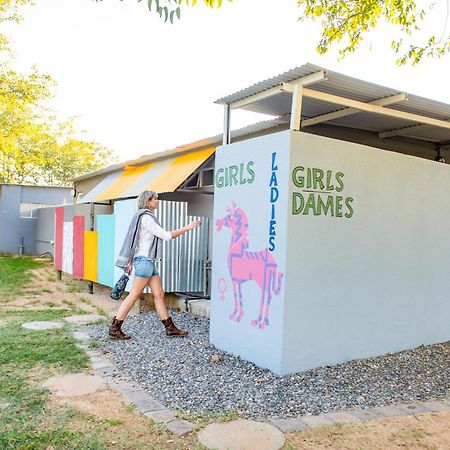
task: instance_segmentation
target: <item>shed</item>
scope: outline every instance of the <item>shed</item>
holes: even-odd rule
[[[68,204],[72,202],[71,188],[61,187],[12,184],[0,184],[0,252],[16,254],[40,254],[53,251],[53,232],[49,237],[43,238],[39,231],[37,218],[39,209],[53,205]]]
[[[214,345],[282,375],[358,359],[450,340],[450,280],[447,274],[450,263],[450,239],[444,234],[450,219],[450,168],[446,163],[450,141],[450,105],[362,81],[310,64],[306,64],[218,100],[224,107],[223,145],[216,149],[215,176],[211,328],[210,339]],[[230,131],[230,114],[236,107],[276,116],[273,132],[241,142],[233,141]]]

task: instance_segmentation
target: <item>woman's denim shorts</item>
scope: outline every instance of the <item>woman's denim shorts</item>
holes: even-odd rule
[[[143,256],[138,256],[133,259],[133,263],[135,271],[135,276],[139,277],[150,278],[155,275],[159,275],[155,263],[151,260]]]

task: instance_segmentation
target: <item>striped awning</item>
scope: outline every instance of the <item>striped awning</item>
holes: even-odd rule
[[[81,199],[81,203],[98,202],[138,196],[144,190],[152,190],[159,193],[175,191],[183,182],[215,152],[215,147],[187,153],[138,166],[125,166],[123,170],[119,172],[114,172],[106,177]]]

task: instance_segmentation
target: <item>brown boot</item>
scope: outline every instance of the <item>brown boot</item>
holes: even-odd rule
[[[117,320],[115,316],[112,323],[109,328],[109,336],[118,339],[126,340],[131,338],[131,336],[125,334],[121,329],[122,323],[123,325],[123,320]]]
[[[183,337],[187,335],[189,333],[186,331],[178,329],[174,323],[173,322],[171,317],[166,318],[168,319],[162,320],[163,325],[165,326],[166,332],[166,336],[169,337],[179,336]]]

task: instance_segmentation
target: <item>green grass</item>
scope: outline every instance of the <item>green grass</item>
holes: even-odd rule
[[[86,290],[86,285],[84,282],[75,280],[71,280],[67,282],[66,283],[67,292],[72,293],[81,292],[85,292]]]
[[[20,295],[23,289],[33,276],[29,273],[26,273],[31,269],[35,269],[41,267],[42,263],[37,262],[30,257],[14,257],[2,256],[0,259],[0,299],[8,299],[16,297]]]
[[[20,311],[18,312],[2,312],[0,317],[8,317],[8,322],[1,328],[0,339],[0,398],[2,403],[8,403],[12,406],[0,411],[0,448],[39,449],[53,448],[94,449],[102,449],[106,447],[93,435],[87,435],[69,430],[64,425],[71,417],[60,418],[49,426],[42,426],[48,418],[47,402],[49,394],[36,383],[54,371],[65,373],[81,371],[88,367],[88,359],[85,353],[76,346],[68,326],[55,330],[32,331],[21,328],[23,321],[50,320],[60,318],[67,315],[67,311]],[[30,380],[30,375],[38,370],[39,374],[35,380]]]

